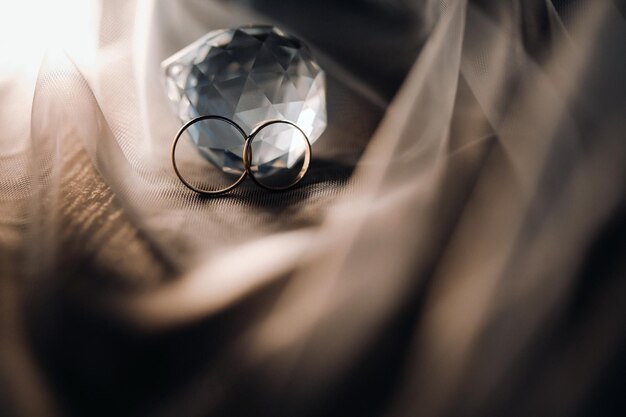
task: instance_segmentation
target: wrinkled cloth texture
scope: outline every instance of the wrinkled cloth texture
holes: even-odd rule
[[[606,416],[624,413],[623,385],[626,368],[626,226],[624,222],[626,185],[626,26],[624,2],[601,0],[459,0],[229,1],[105,0],[93,3],[91,21],[79,35],[88,46],[80,55],[70,48],[46,51],[31,79],[23,80],[17,70],[0,75],[0,416]],[[176,179],[170,164],[170,143],[180,124],[166,99],[159,62],[209,31],[252,23],[273,23],[306,40],[327,75],[328,129],[314,146],[311,169],[297,189],[271,194],[248,183],[220,198],[203,198],[192,193]]]

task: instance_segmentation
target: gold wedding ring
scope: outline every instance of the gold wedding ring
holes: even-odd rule
[[[235,188],[249,175],[256,184],[265,189],[273,191],[282,191],[290,189],[299,183],[304,177],[309,169],[312,153],[311,144],[307,136],[299,126],[292,122],[287,120],[271,120],[265,121],[256,126],[248,136],[241,127],[235,122],[229,118],[217,115],[203,115],[195,118],[185,123],[177,133],[172,143],[171,150],[171,159],[174,170],[180,181],[188,188],[199,194],[211,196],[216,196],[229,192]],[[232,183],[224,187],[213,190],[208,190],[200,188],[194,185],[182,175],[176,161],[176,148],[183,133],[195,124],[206,120],[216,120],[227,123],[234,128],[240,134],[244,140],[244,148],[242,157],[243,161],[244,169],[240,176]],[[297,133],[302,136],[304,143],[304,160],[300,169],[296,176],[285,185],[275,185],[263,180],[253,168],[253,144],[256,138],[261,137],[263,130],[269,128],[278,124],[284,124],[290,127],[297,129]]]

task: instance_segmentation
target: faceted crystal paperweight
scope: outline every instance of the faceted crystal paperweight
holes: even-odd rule
[[[323,71],[314,60],[308,48],[300,41],[271,26],[250,26],[211,32],[162,62],[166,85],[167,93],[181,121],[186,122],[201,115],[217,115],[230,118],[248,132],[264,121],[275,119],[292,121],[305,133],[312,144],[326,128],[325,76]],[[242,137],[227,130],[219,131],[220,124],[205,125],[198,124],[189,129],[189,136],[202,156],[226,173],[239,174],[244,170],[242,159],[244,144]],[[253,152],[255,159],[264,163],[260,170],[265,175],[271,175],[275,170],[288,169],[300,160],[304,151],[301,138],[291,129],[274,129],[273,133],[255,142]]]

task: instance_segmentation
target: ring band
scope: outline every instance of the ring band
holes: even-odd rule
[[[255,128],[247,138],[244,145],[243,158],[245,170],[256,184],[265,189],[272,191],[282,191],[290,189],[299,183],[304,177],[309,167],[312,153],[311,144],[307,136],[298,125],[288,120],[268,120],[255,127]],[[305,153],[303,166],[298,174],[292,182],[285,186],[276,187],[274,186],[270,186],[260,181],[251,170],[252,152],[252,143],[259,132],[265,128],[278,123],[286,124],[296,128],[303,136],[305,143]]]
[[[204,190],[193,185],[186,180],[180,172],[176,164],[175,151],[179,140],[183,133],[191,126],[196,123],[206,120],[219,120],[228,123],[238,131],[246,141],[248,137],[241,127],[236,123],[230,119],[222,116],[214,115],[203,115],[195,118],[189,121],[182,126],[176,135],[172,144],[171,151],[171,158],[174,171],[181,182],[190,189],[202,195],[215,196],[223,194],[237,187],[245,178],[247,174],[247,170],[244,170],[234,183],[231,184],[226,187],[216,190]]]

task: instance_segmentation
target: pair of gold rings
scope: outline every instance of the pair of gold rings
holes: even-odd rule
[[[256,184],[265,189],[273,191],[281,191],[289,189],[293,187],[303,179],[309,167],[312,153],[311,148],[311,144],[307,136],[299,126],[292,122],[287,120],[268,120],[257,125],[249,135],[235,122],[229,118],[217,115],[203,115],[195,118],[185,123],[177,133],[173,141],[171,149],[171,158],[173,167],[176,174],[179,179],[185,186],[199,194],[213,196],[224,194],[232,190],[242,183],[242,181],[249,175]],[[241,135],[244,140],[244,145],[242,158],[244,169],[240,175],[233,182],[226,186],[212,190],[203,189],[194,185],[183,176],[177,164],[176,157],[176,148],[184,132],[197,123],[208,120],[216,120],[229,124]],[[296,129],[296,133],[301,134],[304,142],[304,159],[300,169],[295,176],[285,184],[272,184],[265,181],[259,176],[259,170],[253,169],[253,144],[256,139],[261,136],[263,131],[268,128],[278,124],[284,124]]]

